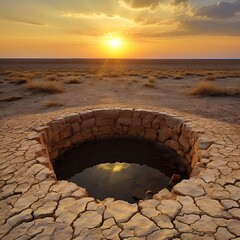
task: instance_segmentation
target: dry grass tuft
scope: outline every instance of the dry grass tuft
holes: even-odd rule
[[[142,86],[144,86],[150,88],[157,88],[157,86],[152,83],[147,83]]]
[[[148,80],[148,82],[153,84],[154,83],[155,83],[156,78],[151,76],[150,76]]]
[[[213,81],[217,80],[217,78],[213,76],[207,76],[203,78],[201,78],[201,81]]]
[[[31,81],[26,84],[27,89],[32,90],[35,92],[55,93],[63,92],[64,90],[62,83],[58,82],[46,81]]]
[[[47,81],[59,81],[59,77],[56,75],[52,75],[54,74],[45,76],[44,80]]]
[[[24,84],[32,80],[30,78],[22,77],[9,77],[11,78],[7,78],[6,80],[13,84],[17,85]]]
[[[82,83],[80,79],[77,77],[68,77],[67,80],[64,81],[64,83],[69,84],[81,84]]]
[[[206,82],[201,82],[197,84],[195,88],[194,88],[190,91],[190,95],[196,95],[213,96],[235,96],[240,95],[240,88],[233,88],[231,89],[219,86],[213,83],[212,83],[205,81]]]
[[[43,103],[43,107],[45,108],[56,107],[65,106],[63,105],[65,104],[54,101],[46,101]]]

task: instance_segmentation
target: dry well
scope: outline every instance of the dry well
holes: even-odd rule
[[[1,190],[0,239],[77,239],[89,240],[112,239],[145,240],[160,239],[180,239],[184,240],[193,239],[214,239],[218,240],[239,239],[240,235],[240,210],[239,205],[240,199],[239,140],[232,127],[216,122],[212,125],[205,125],[208,121],[203,119],[197,123],[193,117],[186,120],[178,116],[164,112],[140,109],[124,108],[106,108],[81,111],[73,114],[65,114],[46,123],[38,120],[30,131],[29,119],[21,126],[14,125],[14,121],[3,122],[4,138],[1,143],[1,178],[0,182]],[[137,204],[130,204],[126,202],[109,198],[103,201],[99,201],[89,196],[86,190],[72,183],[65,181],[57,181],[50,162],[60,154],[75,145],[85,141],[107,137],[133,137],[142,138],[157,142],[162,142],[169,146],[183,157],[184,163],[191,172],[191,179],[183,181],[175,186],[172,193],[165,189],[156,194],[152,200],[141,201]],[[28,133],[25,126],[28,125]]]

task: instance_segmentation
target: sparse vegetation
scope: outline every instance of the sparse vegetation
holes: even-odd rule
[[[45,76],[44,80],[47,81],[59,81],[59,77],[56,75],[48,75],[46,76]]]
[[[207,76],[203,78],[202,77],[201,81],[213,81],[217,80],[217,78],[213,76]]]
[[[147,83],[142,86],[144,86],[150,88],[157,88],[157,86],[152,83]]]
[[[68,77],[64,82],[64,83],[69,84],[81,84],[82,83],[80,79],[77,77]]]
[[[216,84],[210,82],[204,81],[206,82],[201,82],[197,84],[195,88],[194,88],[190,91],[190,95],[197,95],[214,96],[233,96],[240,95],[240,88],[228,88],[219,86]]]
[[[6,80],[13,84],[17,85],[24,84],[32,80],[30,78],[22,77],[9,77],[11,78],[7,78]]]
[[[58,82],[50,81],[31,81],[27,83],[26,88],[35,92],[55,93],[63,92],[64,90],[62,83]]]
[[[44,102],[43,103],[43,107],[45,108],[56,107],[65,106],[63,105],[65,104],[54,101],[46,101]]]
[[[155,77],[149,77],[148,81],[150,82],[148,83],[153,83],[151,84],[155,83]]]

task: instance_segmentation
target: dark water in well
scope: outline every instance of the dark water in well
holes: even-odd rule
[[[156,144],[149,142],[131,139],[107,139],[105,140],[94,141],[84,143],[66,152],[57,159],[54,164],[55,172],[59,180],[66,179],[77,184],[82,187],[86,188],[90,196],[102,200],[108,197],[124,200],[130,202],[135,202],[139,199],[143,198],[144,194],[148,189],[155,193],[164,188],[167,187],[172,175],[178,173],[184,178],[187,176],[183,172],[183,168],[179,163],[179,156],[168,147],[163,144]]]

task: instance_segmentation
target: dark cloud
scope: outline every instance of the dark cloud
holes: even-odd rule
[[[234,2],[219,2],[218,4],[209,6],[205,6],[198,9],[196,13],[197,16],[204,16],[215,19],[220,19],[232,17],[236,15],[236,13],[240,12],[240,0],[238,0]]]
[[[172,4],[174,5],[178,5],[179,4],[188,2],[188,0],[173,0]]]
[[[157,6],[158,6],[161,1],[159,0],[123,0],[123,2],[124,2],[128,5],[133,8],[151,8]]]
[[[8,20],[21,23],[25,24],[34,25],[40,26],[44,26],[47,24],[39,22],[26,19],[19,18],[9,17],[2,17],[0,18]]]
[[[148,38],[174,37],[188,36],[199,35],[205,35],[210,37],[213,36],[235,36],[239,37],[240,35],[240,21],[232,23],[228,22],[210,21],[186,21],[179,23],[178,29],[170,32],[158,32],[157,28],[156,31],[147,33],[143,31],[138,33],[134,33],[133,35],[137,37]]]

